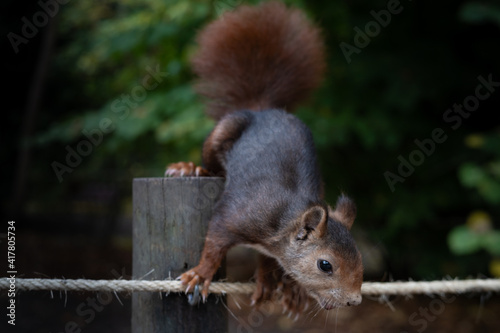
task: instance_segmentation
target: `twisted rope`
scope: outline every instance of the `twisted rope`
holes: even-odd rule
[[[132,292],[146,291],[151,292],[184,292],[186,288],[180,281],[168,280],[105,280],[69,279],[39,279],[17,278],[15,280],[7,278],[0,278],[0,290],[8,290],[15,286],[15,290],[51,290],[74,291],[99,291]],[[500,279],[476,279],[474,280],[409,281],[405,282],[365,282],[362,286],[362,294],[366,296],[395,295],[424,294],[459,294],[473,292],[500,292]],[[252,294],[255,288],[255,283],[237,283],[215,282],[210,285],[209,292],[215,294]]]

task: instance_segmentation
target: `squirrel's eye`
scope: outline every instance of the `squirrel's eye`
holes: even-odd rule
[[[319,269],[324,272],[327,273],[331,274],[332,272],[332,265],[328,261],[321,259],[319,259],[317,263]]]

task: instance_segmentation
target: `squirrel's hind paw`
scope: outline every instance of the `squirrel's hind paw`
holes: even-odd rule
[[[200,166],[196,166],[193,162],[180,162],[174,163],[168,165],[165,173],[165,177],[200,177],[209,176],[209,172],[205,169]]]
[[[276,284],[271,280],[260,280],[258,279],[256,284],[256,288],[252,296],[251,297],[251,305],[259,307],[263,302],[267,301],[272,300],[272,298],[276,289]]]
[[[283,313],[288,312],[290,317],[294,316],[294,320],[297,320],[300,314],[306,311],[309,307],[311,301],[305,289],[295,281],[288,281],[284,280],[286,281],[281,282],[278,289],[281,294],[281,303],[283,307]]]

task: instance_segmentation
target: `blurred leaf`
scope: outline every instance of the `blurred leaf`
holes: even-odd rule
[[[500,260],[499,258],[495,258],[490,261],[489,270],[493,277],[500,278]]]
[[[500,231],[491,231],[491,232],[485,235],[484,234],[484,239],[483,243],[485,248],[488,252],[494,256],[500,256]]]
[[[484,144],[484,137],[480,135],[474,134],[470,134],[472,135],[468,135],[465,139],[465,145],[471,148],[478,148],[483,146]]]
[[[489,214],[483,211],[473,211],[468,217],[466,221],[466,226],[471,230],[478,233],[484,233],[489,232],[492,228],[492,223],[491,218]]]
[[[486,200],[492,203],[492,204],[496,204],[500,203],[500,183],[497,181],[490,178],[490,179],[481,183],[478,188],[479,192],[484,198]]]
[[[479,236],[471,231],[470,229],[464,226],[460,226],[453,229],[450,233],[448,237],[448,244],[452,252],[458,255],[470,254],[480,249],[481,247],[481,240]]]
[[[472,187],[476,186],[481,183],[485,180],[486,176],[483,170],[477,166],[469,163],[461,166],[459,170],[459,178],[464,185],[468,187]]]
[[[490,4],[474,2],[470,2],[463,5],[459,13],[459,16],[463,21],[471,23],[480,23],[491,22],[495,23],[500,26],[500,7]]]

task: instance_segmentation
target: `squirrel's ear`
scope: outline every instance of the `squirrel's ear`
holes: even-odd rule
[[[341,194],[336,203],[335,210],[333,210],[329,206],[329,214],[332,218],[336,220],[342,224],[348,229],[350,229],[356,217],[356,206],[352,200],[348,197],[343,194]]]
[[[315,236],[322,237],[326,231],[327,227],[328,214],[326,208],[320,205],[316,205],[311,207],[302,214],[301,219],[300,228],[296,238],[299,240],[305,240],[310,232],[314,232]]]

